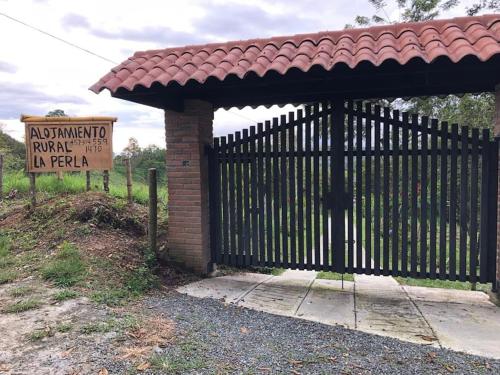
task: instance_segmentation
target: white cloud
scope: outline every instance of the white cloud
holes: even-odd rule
[[[0,11],[69,41],[113,61],[121,62],[134,51],[198,42],[224,40],[340,29],[357,15],[374,13],[366,0],[306,0],[302,1],[274,0],[195,0],[175,1],[171,0],[113,1],[92,0],[82,1],[50,0],[43,1],[10,0],[0,2]],[[21,113],[44,115],[50,110],[60,108],[72,115],[109,115],[119,117],[114,136],[115,152],[119,152],[125,145],[129,137],[137,137],[141,145],[154,144],[164,147],[164,128],[162,111],[112,98],[107,92],[96,95],[88,91],[89,87],[112,68],[112,64],[10,20],[0,15],[0,34],[3,38],[0,53],[0,122],[7,123],[7,130],[18,139],[22,138],[22,125],[18,120]],[[222,135],[251,125],[253,121],[262,121],[290,109],[247,109],[241,110],[217,111],[215,115],[215,135]],[[397,8],[388,6],[390,17],[397,17]],[[464,14],[463,10],[453,10],[450,16]]]

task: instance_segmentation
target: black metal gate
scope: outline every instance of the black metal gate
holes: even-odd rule
[[[226,137],[216,138],[210,151],[210,198],[212,259],[214,263],[241,267],[260,266],[323,270],[340,272],[485,282],[494,281],[496,264],[496,223],[498,143],[490,138],[489,131],[466,127],[392,110],[368,103],[336,101],[316,104],[274,119]]]

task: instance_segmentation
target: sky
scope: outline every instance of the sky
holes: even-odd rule
[[[19,140],[24,136],[24,126],[19,120],[21,114],[44,115],[51,110],[62,109],[70,116],[114,116],[118,118],[114,132],[114,151],[118,152],[125,147],[130,137],[135,137],[142,147],[152,144],[165,148],[163,114],[161,110],[113,98],[106,90],[97,95],[87,89],[117,64],[131,56],[135,51],[213,42],[343,29],[347,23],[352,23],[356,15],[372,15],[375,11],[367,0],[182,0],[143,0],[139,1],[119,0],[93,0],[79,1],[57,0],[0,0],[0,122],[7,133]],[[216,136],[228,134],[293,109],[289,107],[219,110],[215,113],[214,132]],[[399,19],[399,10],[388,0],[388,6],[379,14],[394,21]],[[464,6],[471,5],[472,1],[461,1],[461,6],[443,14],[440,18],[465,15]],[[67,42],[62,41],[32,29],[28,25],[37,28]],[[67,43],[79,46],[87,53]],[[24,23],[15,22],[12,18]]]

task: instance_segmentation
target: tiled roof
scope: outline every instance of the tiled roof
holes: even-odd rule
[[[417,23],[405,23],[375,27],[281,37],[173,48],[138,52],[115,68],[89,89],[97,93],[104,89],[108,89],[113,93],[120,89],[132,91],[139,86],[149,88],[154,82],[164,86],[175,85],[183,86],[192,80],[201,84],[212,78],[221,81],[231,76],[243,79],[252,73],[261,77],[272,71],[282,75],[294,68],[307,72],[314,66],[320,66],[329,71],[338,64],[345,64],[353,69],[362,62],[369,62],[377,67],[387,60],[394,60],[403,65],[416,57],[430,64],[439,57],[445,56],[455,63],[467,56],[474,56],[483,62],[500,53],[500,13],[475,17],[466,17]]]

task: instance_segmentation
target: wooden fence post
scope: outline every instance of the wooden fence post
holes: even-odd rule
[[[104,170],[103,173],[103,183],[104,191],[107,193],[109,193],[109,172],[108,170]]]
[[[30,188],[30,192],[31,208],[35,208],[36,206],[36,177],[35,173],[30,172],[29,174]]]
[[[150,168],[148,172],[149,172],[149,212],[148,229],[149,247],[151,254],[156,254],[157,246],[157,172],[155,168]]]
[[[63,179],[63,172],[61,171],[57,171],[57,179],[60,181],[64,180]]]
[[[127,195],[128,203],[132,205],[132,176],[131,163],[130,158],[127,158],[123,161],[125,161],[126,171],[127,191]]]
[[[0,156],[0,200],[4,199],[3,198],[3,165],[4,157],[1,153]]]
[[[87,192],[91,190],[91,180],[90,171],[86,171],[86,190]]]

